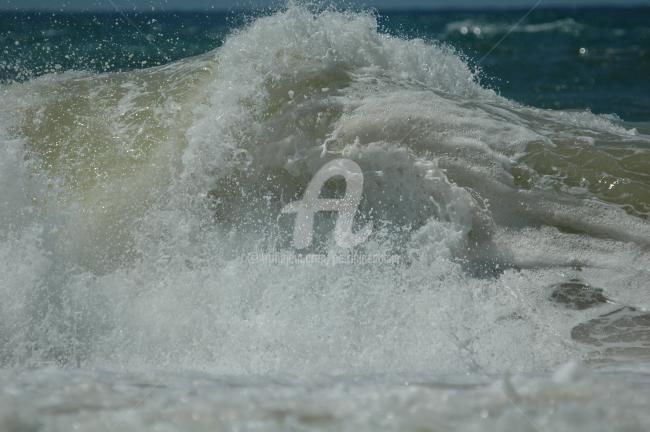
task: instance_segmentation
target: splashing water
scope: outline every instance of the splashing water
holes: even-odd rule
[[[567,401],[608,386],[612,377],[600,376],[573,388],[573,378],[522,382],[524,397],[510,392],[507,378],[499,407],[486,407],[484,399],[502,391],[483,386],[494,372],[545,372],[573,359],[611,366],[615,361],[642,363],[648,359],[647,287],[650,265],[650,137],[613,118],[585,113],[543,110],[516,104],[481,86],[469,65],[449,46],[380,34],[374,15],[327,10],[316,14],[295,4],[236,31],[216,51],[150,69],[111,73],[65,72],[0,87],[3,103],[0,113],[0,363],[6,367],[55,365],[116,370],[168,370],[161,378],[97,375],[95,392],[115,379],[118,387],[106,388],[109,400],[128,405],[141,396],[136,390],[123,399],[114,394],[121,383],[158,382],[171,396],[191,391],[179,382],[208,380],[198,393],[223,395],[195,406],[205,411],[228,405],[218,398],[233,394],[236,416],[219,424],[242,422],[253,397],[234,388],[250,386],[246,377],[400,374],[426,382],[421,373],[433,371],[439,376],[474,375],[451,386],[461,395],[466,384],[478,410],[493,410],[508,425],[507,399],[515,399],[532,411],[546,390]],[[363,170],[364,186],[355,226],[373,222],[371,238],[353,251],[358,256],[399,256],[389,265],[253,262],[250,255],[299,254],[291,246],[294,216],[280,212],[285,205],[300,198],[313,175],[330,160],[353,159]],[[372,418],[394,395],[399,419],[411,399],[427,406],[423,419],[428,419],[446,387],[404,389],[370,379],[369,387],[356,382],[355,404]],[[302,413],[302,421],[333,428],[351,413],[335,402],[312,414],[307,387],[265,378],[249,390],[263,398],[276,391],[286,396],[278,406]],[[349,255],[331,239],[336,214],[318,214],[312,252],[330,257]],[[87,373],[44,369],[29,378],[49,389],[62,379],[86,383]],[[318,382],[315,400],[340,399],[349,380]],[[173,374],[186,369],[240,377],[229,383],[188,375],[176,382]],[[271,403],[252,416],[281,426]],[[628,325],[624,335],[602,321],[610,312]],[[0,411],[0,419],[27,427],[30,421]],[[322,194],[340,195],[345,183],[327,183]],[[156,398],[144,404],[142,417],[156,412]],[[417,429],[417,417],[393,423]],[[19,386],[20,376],[4,376],[9,386]],[[390,390],[376,402],[370,400],[384,385]],[[171,417],[182,424],[183,410],[179,406]]]

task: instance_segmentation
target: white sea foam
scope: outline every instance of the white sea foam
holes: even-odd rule
[[[574,140],[594,148],[618,142],[641,149],[649,139],[610,119],[589,114],[546,111],[519,106],[480,86],[469,67],[451,48],[381,35],[372,15],[329,11],[316,14],[294,5],[287,10],[261,19],[234,34],[216,51],[159,68],[116,74],[64,73],[2,88],[0,182],[0,275],[0,362],[15,366],[56,363],[113,369],[199,369],[224,374],[297,374],[326,373],[543,371],[574,358],[589,358],[590,348],[570,339],[573,326],[616,308],[611,303],[584,311],[569,311],[549,301],[549,287],[576,278],[603,289],[618,303],[648,308],[650,300],[642,282],[648,279],[649,224],[588,188],[579,198],[557,186],[555,177],[533,172],[528,187],[517,186],[513,170],[534,144],[550,151]],[[341,156],[359,163],[366,177],[359,221],[373,220],[378,230],[358,252],[370,256],[399,254],[399,262],[378,266],[371,263],[335,266],[301,262],[291,266],[241,259],[253,253],[289,252],[292,218],[279,216],[283,205],[296,198],[322,164]],[[334,246],[324,217],[317,253],[332,256],[343,253]]]
[[[464,20],[451,22],[447,24],[445,29],[447,33],[459,33],[463,35],[471,34],[477,36],[490,36],[499,35],[511,32],[520,33],[530,33],[549,32],[568,33],[578,35],[584,30],[585,26],[571,18],[567,18],[549,22],[535,23],[520,23],[515,26],[516,22],[508,23],[488,23],[475,20]]]

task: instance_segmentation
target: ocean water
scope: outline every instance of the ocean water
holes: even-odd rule
[[[529,431],[644,431],[650,428],[650,36],[650,9],[537,10],[519,21],[527,11],[388,12],[317,9],[293,3],[281,10],[250,13],[59,14],[7,12],[0,14],[0,410],[0,431],[400,430]],[[300,200],[315,173],[335,158],[355,161],[364,175],[354,230],[371,223],[371,237],[351,250],[339,247],[333,235],[337,212],[319,212],[314,218],[314,242],[304,251],[292,247],[295,216],[281,211],[289,202]],[[342,200],[348,186],[340,178],[324,183],[322,197]]]

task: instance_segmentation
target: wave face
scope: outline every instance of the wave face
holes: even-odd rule
[[[628,354],[637,359],[648,354],[636,338],[598,335],[604,314],[627,305],[626,313],[640,315],[650,304],[646,283],[650,266],[650,137],[613,118],[584,113],[542,110],[516,104],[481,86],[470,66],[450,47],[380,34],[374,15],[328,11],[315,13],[296,5],[286,10],[258,20],[234,33],[215,51],[155,68],[119,73],[64,72],[2,87],[0,181],[0,364],[7,365],[61,364],[100,367],[202,369],[229,374],[402,371],[465,371],[542,370],[575,357],[606,362]],[[303,263],[286,264],[249,259],[270,254],[297,255],[290,246],[294,216],[280,214],[284,204],[299,199],[311,178],[328,160],[350,158],[363,169],[365,183],[356,223],[374,223],[371,239],[353,251],[356,257],[399,256],[387,265]],[[317,220],[316,240],[310,252],[344,260],[351,258],[334,244],[331,232],[336,214],[321,214]],[[323,193],[340,194],[341,184],[334,182]],[[634,331],[647,338],[642,318]],[[613,350],[594,350],[610,342]]]

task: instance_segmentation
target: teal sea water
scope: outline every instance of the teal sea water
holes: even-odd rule
[[[294,3],[275,11],[212,13],[0,13],[0,432],[9,431],[543,431],[645,431],[650,430],[650,21],[649,8],[568,9],[525,11],[363,11],[316,9]],[[349,250],[338,246],[332,233],[337,221],[335,211],[315,215],[313,243],[302,251],[291,246],[296,217],[281,210],[302,197],[310,181],[330,160],[352,160],[362,173],[363,187],[352,230],[372,226],[366,241]],[[340,198],[347,188],[337,179],[324,183],[322,197]]]
[[[381,11],[379,18],[380,31],[404,37],[443,41],[455,47],[470,63],[482,69],[481,77],[487,86],[497,89],[506,97],[538,107],[562,109],[590,109],[596,113],[614,113],[629,121],[647,121],[650,116],[650,8],[630,8],[546,9],[534,11],[518,25],[527,10],[407,11]],[[0,64],[0,80],[23,80],[46,73],[71,69],[104,72],[135,69],[158,65],[207,52],[220,46],[228,34],[260,14],[235,12],[211,13],[164,12],[152,13],[89,13],[81,14],[0,12],[2,60]]]

